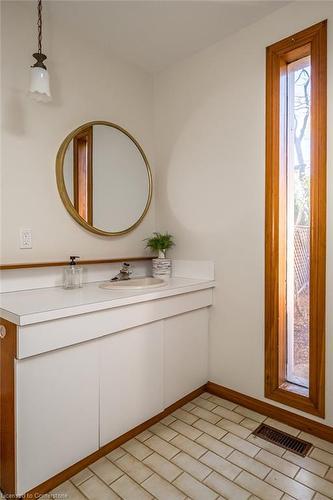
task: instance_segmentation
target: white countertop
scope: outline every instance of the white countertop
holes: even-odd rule
[[[141,290],[113,290],[100,288],[101,282],[90,283],[86,284],[81,289],[66,290],[61,287],[45,288],[4,293],[0,294],[0,317],[20,326],[103,310],[135,303],[144,302],[195,291],[215,287],[215,281],[184,278],[170,278],[167,285],[160,288]]]

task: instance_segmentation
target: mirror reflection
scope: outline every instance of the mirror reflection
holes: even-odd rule
[[[81,128],[71,139],[63,157],[63,180],[68,200],[79,216],[78,221],[82,224],[82,220],[97,232],[120,233],[129,230],[141,220],[149,206],[151,194],[151,179],[149,166],[146,157],[138,144],[128,133],[114,125],[102,123],[94,123]]]

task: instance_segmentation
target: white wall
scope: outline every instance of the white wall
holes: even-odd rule
[[[328,62],[328,226],[327,293],[327,343],[326,422],[333,425],[333,308],[333,237],[332,138],[333,103],[332,99],[333,63],[333,2],[295,2],[281,9],[214,46],[159,74],[155,80],[155,136],[158,173],[157,206],[157,227],[168,230],[175,234],[177,244],[172,256],[187,259],[211,259],[215,261],[217,285],[210,332],[210,380],[259,399],[264,399],[264,213],[265,155],[265,47],[279,40],[326,18],[329,24]]]
[[[153,167],[152,98],[152,77],[140,69],[124,62],[86,43],[80,34],[67,29],[60,23],[56,24],[51,10],[57,8],[57,2],[43,2],[44,50],[48,57],[47,63],[51,76],[53,103],[45,105],[31,101],[27,96],[29,81],[29,67],[33,62],[32,53],[36,51],[36,2],[26,1],[1,2],[2,76],[2,203],[3,209],[1,243],[1,263],[61,260],[71,254],[77,254],[85,258],[122,257],[142,255],[144,246],[142,241],[154,228],[154,210],[152,206],[148,215],[139,227],[126,236],[107,238],[89,233],[74,221],[66,211],[57,192],[55,176],[55,157],[61,142],[69,132],[81,124],[91,120],[108,120],[123,126],[139,141]],[[19,250],[19,227],[33,229],[33,250]]]
[[[325,18],[329,19],[328,110],[328,248],[327,271],[327,423],[333,425],[333,309],[333,239],[332,136],[333,104],[332,98],[333,64],[333,2],[300,2],[293,3],[193,57],[157,75],[155,79],[154,143],[152,116],[152,77],[83,42],[82,38],[54,23],[49,11],[58,2],[44,3],[45,52],[48,56],[54,101],[45,107],[27,99],[28,69],[35,46],[35,4],[27,2],[2,2],[2,82],[3,116],[2,198],[3,210],[1,247],[3,263],[62,259],[72,253],[88,258],[131,256],[142,253],[142,239],[154,229],[166,229],[175,234],[177,245],[172,255],[178,258],[215,260],[217,285],[210,332],[210,380],[264,400],[264,194],[265,104],[265,46]],[[154,219],[154,207],[141,225],[129,235],[110,239],[89,234],[68,215],[57,192],[54,170],[55,155],[62,140],[70,131],[82,123],[94,119],[103,119],[115,122],[127,129],[137,138],[154,167],[153,149],[155,145],[157,163],[156,226]],[[18,250],[18,230],[21,226],[33,229],[33,250]]]

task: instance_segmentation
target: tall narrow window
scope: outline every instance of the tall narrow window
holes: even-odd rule
[[[266,346],[265,393],[267,397],[316,415],[324,416],[324,372],[325,282],[326,212],[326,20],[267,48],[266,144]]]
[[[286,264],[287,268],[286,292],[287,334],[287,381],[303,387],[309,388],[309,319],[310,299],[309,295],[310,273],[310,216],[311,210],[310,197],[311,175],[311,58],[308,56],[287,64],[287,160],[286,164],[287,212],[286,224],[287,228],[287,236],[286,240],[287,252]]]
[[[73,159],[74,191],[74,206],[81,217],[90,224],[92,224],[92,208],[93,204],[92,195],[92,139],[93,141],[92,127],[89,127],[74,137],[73,142],[74,155]]]

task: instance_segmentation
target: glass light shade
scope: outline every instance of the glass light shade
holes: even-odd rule
[[[41,102],[47,102],[51,101],[51,97],[49,81],[49,75],[48,70],[40,67],[32,67],[30,71],[30,96],[35,100]]]

